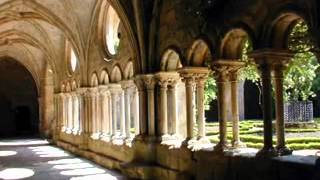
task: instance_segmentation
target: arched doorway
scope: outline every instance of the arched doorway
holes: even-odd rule
[[[31,74],[23,65],[16,61],[10,58],[0,59],[0,73],[1,71],[0,80],[0,137],[29,136],[33,135],[37,135],[39,132],[38,94],[36,84]]]

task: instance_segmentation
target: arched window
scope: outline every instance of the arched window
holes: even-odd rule
[[[111,55],[115,55],[117,54],[120,41],[118,30],[119,29],[120,19],[117,13],[112,6],[109,6],[108,9],[106,16],[106,17],[105,37],[107,49],[110,54]]]
[[[70,63],[72,72],[74,72],[76,69],[77,65],[77,61],[78,61],[74,51],[71,47],[70,57],[71,55],[70,59]]]
[[[66,54],[67,66],[70,74],[74,73],[76,71],[78,64],[78,58],[75,51],[72,46],[70,42],[68,41],[66,41]]]

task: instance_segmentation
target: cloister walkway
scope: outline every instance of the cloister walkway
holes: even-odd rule
[[[101,179],[110,180],[118,180],[127,179],[120,174],[120,173],[106,169],[96,164],[82,158],[77,157],[61,149],[51,145],[46,140],[38,139],[10,139],[6,140],[0,140],[0,179],[21,179],[44,180],[65,180],[69,179],[76,180],[97,180]]]

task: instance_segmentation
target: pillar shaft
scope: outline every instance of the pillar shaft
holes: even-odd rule
[[[168,123],[167,116],[168,118],[167,111],[167,83],[165,80],[164,82],[160,82],[160,115],[159,133],[159,135],[167,135],[168,133]]]
[[[134,122],[135,131],[135,135],[138,135],[140,132],[139,117],[139,94],[137,89],[135,89],[134,95],[134,99],[132,105]]]
[[[187,139],[190,139],[194,137],[193,128],[194,130],[194,117],[193,98],[193,94],[194,80],[191,78],[187,78],[185,82],[186,88],[186,97],[187,115]]]
[[[176,94],[176,84],[174,83],[175,84],[171,84],[171,86],[169,88],[169,93],[171,96],[170,100],[169,98],[171,105],[172,103],[172,108],[171,113],[173,113],[169,116],[171,119],[171,123],[172,121],[171,125],[172,125],[170,134],[176,134],[177,132],[177,111]]]
[[[198,112],[197,121],[199,130],[198,137],[199,138],[204,138],[206,133],[205,130],[205,122],[204,105],[204,90],[205,80],[207,80],[203,78],[197,80],[197,114]]]
[[[232,146],[236,148],[238,147],[240,143],[239,130],[239,116],[238,97],[238,76],[237,72],[232,72],[231,77],[231,87],[232,111],[232,127],[233,133]]]
[[[126,128],[125,126],[126,122],[124,121],[126,121],[125,116],[125,97],[124,92],[122,89],[119,93],[120,107],[120,129],[121,133],[120,131],[122,137],[126,137],[126,133],[125,128]]]
[[[131,120],[131,108],[130,104],[131,100],[130,88],[126,88],[125,91],[125,116],[126,114],[125,123],[125,134],[128,139],[130,136]]]
[[[263,104],[263,111],[264,131],[264,149],[271,149],[273,148],[272,141],[272,110],[271,97],[272,99],[271,92],[271,73],[270,66],[266,64],[260,67],[261,71],[262,86]]]
[[[223,151],[226,146],[227,146],[227,109],[226,92],[227,84],[228,82],[224,79],[221,80],[217,82],[218,92],[218,104],[219,130],[219,135],[220,141],[219,143],[220,147],[218,148],[222,148]]]

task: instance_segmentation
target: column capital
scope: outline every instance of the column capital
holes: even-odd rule
[[[144,75],[142,79],[143,79],[145,87],[148,89],[146,90],[153,90],[155,86],[156,82],[155,78],[153,74],[146,74],[148,75]]]
[[[139,91],[143,91],[145,88],[143,79],[143,75],[136,75],[134,79],[135,84],[137,87]]]
[[[124,80],[120,82],[121,85],[123,89],[127,89],[131,88],[135,86],[135,82],[132,80]]]
[[[82,95],[86,94],[88,90],[88,88],[82,87],[81,88],[77,88],[76,90],[77,94]]]
[[[258,65],[268,65],[272,67],[277,66],[286,66],[294,55],[291,51],[287,50],[279,49],[260,49],[262,50],[257,50],[252,52],[249,56],[254,59],[254,60],[257,64]]]
[[[113,94],[120,93],[122,90],[121,84],[117,83],[118,84],[114,83],[112,83],[108,85],[109,90],[111,94]]]
[[[241,68],[245,66],[245,63],[240,61],[230,60],[217,60],[212,63],[212,68],[217,81],[220,82],[224,82],[228,81],[229,78],[234,79],[232,78],[237,78],[237,73]]]
[[[104,94],[109,92],[109,86],[107,85],[99,85],[98,88],[98,90],[100,94]]]
[[[155,76],[155,77],[158,81],[159,85],[162,87],[167,87],[169,85],[173,85],[177,83],[177,82],[180,78],[180,77],[179,73],[175,72],[158,72]]]

